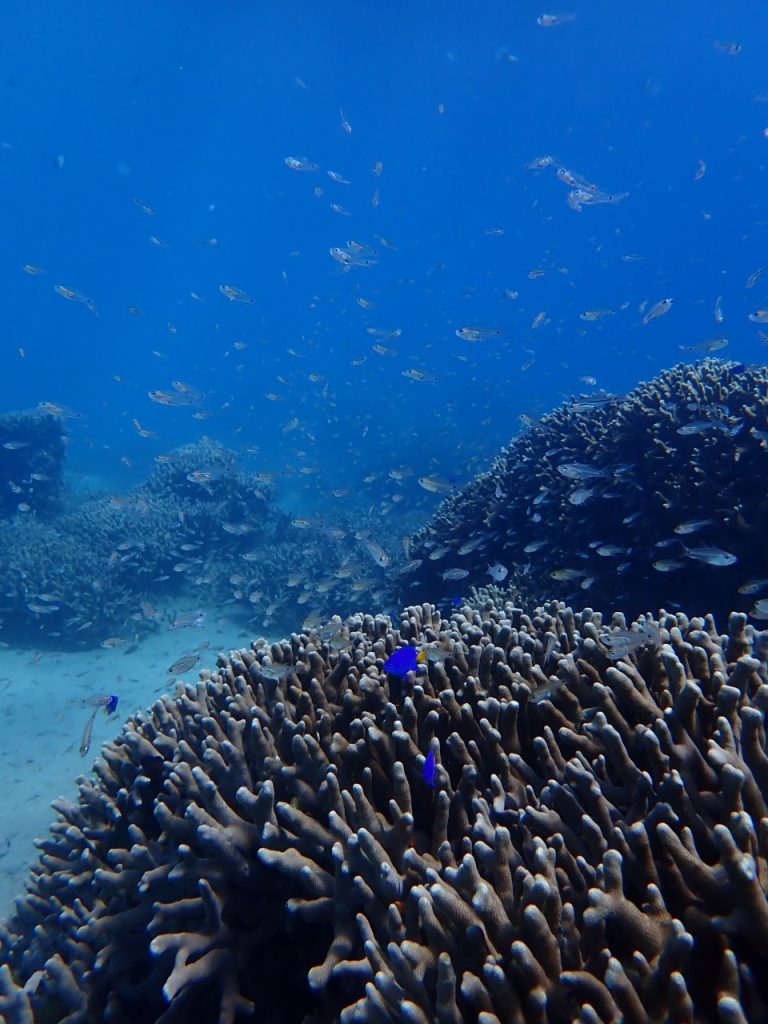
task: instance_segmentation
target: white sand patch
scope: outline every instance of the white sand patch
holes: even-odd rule
[[[174,692],[176,679],[195,681],[201,668],[214,668],[218,652],[247,647],[259,634],[255,629],[246,632],[223,612],[209,609],[203,627],[169,631],[165,626],[133,647],[90,650],[74,653],[7,648],[0,649],[0,898],[0,920],[12,912],[14,898],[24,894],[28,865],[38,857],[34,839],[45,835],[56,816],[49,803],[58,796],[77,801],[76,776],[89,773],[103,743],[118,734],[122,724],[133,712],[151,705],[162,692]],[[104,693],[119,696],[118,712],[109,720],[100,709],[94,721],[91,747],[85,758],[78,753],[85,726],[93,708],[81,702]],[[184,654],[200,653],[200,661],[182,676],[169,675],[167,670]]]

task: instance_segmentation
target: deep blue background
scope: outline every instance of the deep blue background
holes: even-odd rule
[[[465,480],[520,428],[519,414],[537,415],[584,389],[580,375],[619,393],[688,355],[677,349],[723,333],[731,340],[723,355],[745,362],[761,361],[766,351],[746,314],[768,304],[768,273],[748,292],[746,278],[768,259],[765,166],[768,149],[768,19],[764,3],[725,5],[596,2],[548,7],[526,2],[322,5],[311,3],[66,3],[7,0],[0,16],[0,268],[4,311],[0,367],[3,411],[57,401],[83,414],[72,422],[69,467],[119,490],[147,474],[156,455],[205,434],[243,452],[253,468],[285,473],[284,492],[296,507],[323,510],[330,488],[348,487],[362,506],[404,490],[402,510],[425,515],[438,499],[385,476],[394,467]],[[606,192],[629,192],[622,203],[572,211],[552,168],[533,173],[525,164],[547,153]],[[188,382],[206,394],[210,420],[151,403],[149,389],[170,390],[171,379]],[[353,239],[378,249],[378,265],[342,272],[327,250]],[[668,295],[675,300],[670,314],[643,327],[638,307]],[[501,336],[471,345],[454,336],[461,325],[499,328]],[[58,283],[91,298],[99,316],[53,292]],[[223,282],[248,291],[253,305],[229,303],[218,291]],[[597,324],[582,322],[580,311],[629,306]],[[544,29],[535,20],[542,13],[575,14],[575,21]],[[321,166],[314,174],[291,171],[284,157],[305,157]],[[413,383],[401,375],[408,367],[427,371],[435,383]],[[403,330],[395,341],[371,337],[368,327]],[[716,325],[712,307],[720,294],[726,321]],[[131,423],[134,418],[159,437],[140,438]],[[397,352],[389,358],[370,351],[378,340]],[[716,44],[735,40],[743,51],[729,56]],[[531,322],[543,310],[551,322],[532,331]],[[346,187],[327,178],[329,168],[352,182]],[[46,268],[38,277],[23,272],[25,262]],[[707,163],[704,178],[694,181],[699,159]],[[145,215],[131,196],[154,208]],[[354,130],[343,131],[341,109]]]

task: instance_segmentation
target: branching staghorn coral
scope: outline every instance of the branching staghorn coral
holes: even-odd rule
[[[432,606],[409,607],[394,629],[385,617],[357,616],[342,650],[298,633],[272,647],[219,655],[218,668],[134,718],[103,752],[95,780],[81,779],[78,804],[56,803],[59,814],[17,913],[2,932],[2,955],[14,974],[0,973],[0,1010],[8,1020],[206,1021],[479,1022],[755,1021],[768,1019],[768,866],[768,761],[763,720],[768,703],[768,638],[735,613],[721,637],[712,619],[666,614],[634,624],[552,604],[531,614],[487,601],[442,619]],[[402,678],[384,673],[386,657],[407,644],[426,653],[426,664]],[[632,653],[616,658],[616,649],[632,642]],[[435,759],[434,778],[424,769],[428,755]]]

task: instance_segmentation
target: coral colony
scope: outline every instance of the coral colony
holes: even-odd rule
[[[552,603],[529,613],[480,593],[445,619],[430,605],[408,607],[393,624],[388,617],[356,616],[341,650],[305,633],[265,647],[219,655],[218,668],[131,718],[117,739],[105,745],[93,779],[81,778],[78,803],[56,801],[58,816],[15,915],[3,931],[0,1011],[11,1024],[43,1020],[184,1021],[461,1021],[744,1021],[765,1019],[768,1007],[766,876],[768,765],[763,719],[768,703],[768,637],[734,612],[721,636],[712,619],[665,613],[633,623]],[[400,677],[385,672],[387,659],[403,650],[442,651]],[[401,698],[392,700],[391,679],[401,685]]]
[[[463,491],[449,494],[409,545],[408,573],[365,533],[371,573],[393,585],[389,615],[354,613],[219,656],[215,667],[133,716],[79,780],[77,801],[56,800],[57,815],[13,917],[0,929],[0,1019],[8,1024],[626,1024],[768,1021],[768,752],[763,717],[768,709],[767,503],[768,370],[711,360],[671,370],[627,395],[575,400],[531,426]],[[92,498],[57,526],[31,518],[4,542],[6,620],[20,632],[57,617],[106,626],[146,599],[156,578],[207,574],[214,591],[222,579],[246,595],[254,588],[292,590],[281,574],[306,544],[312,566],[338,564],[340,525],[333,536],[302,520],[298,533],[271,507],[269,485],[235,466],[233,454],[207,444],[181,450],[133,494],[127,507]],[[92,557],[114,561],[100,592],[87,589],[77,541],[88,533]],[[183,613],[162,629],[200,625],[202,611]],[[612,614],[574,610],[595,595]],[[71,576],[83,591],[67,608],[56,594],[72,595]],[[231,583],[232,565],[247,581]],[[93,700],[111,711],[108,695]]]

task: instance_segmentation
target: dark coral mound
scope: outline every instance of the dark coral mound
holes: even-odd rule
[[[496,608],[490,601],[442,620],[432,606],[408,608],[394,630],[386,618],[358,617],[345,640],[297,635],[270,648],[219,655],[218,670],[133,718],[97,762],[95,781],[81,777],[78,803],[57,802],[58,817],[16,912],[1,938],[0,1009],[8,1021],[227,1022],[235,1021],[562,1024],[568,1022],[757,1021],[768,1020],[768,759],[763,719],[768,705],[768,638],[735,613],[720,636],[713,621],[663,613],[627,631],[621,615],[607,623],[590,609],[578,615],[555,603],[528,616],[509,604]],[[401,644],[428,651],[427,665],[401,679],[383,673],[384,659]],[[427,753],[435,758],[434,779],[424,778]]]
[[[271,487],[238,469],[234,454],[206,440],[177,450],[124,499],[93,495],[57,518],[47,520],[28,515],[0,521],[0,588],[4,635],[18,640],[66,637],[99,642],[115,633],[127,639],[154,626],[155,612],[143,615],[140,605],[171,594],[195,599],[195,590],[209,598],[223,585],[222,574],[242,565],[241,553],[251,547],[253,535],[267,548],[288,519],[270,506]],[[197,472],[208,478],[197,484],[188,478]]]
[[[72,644],[128,643],[170,618],[179,606],[226,604],[236,618],[276,632],[305,617],[319,624],[335,613],[352,611],[361,591],[383,586],[389,574],[355,544],[354,536],[376,536],[394,549],[393,524],[384,527],[375,513],[343,508],[315,521],[297,520],[307,528],[297,529],[276,501],[275,486],[263,476],[244,469],[234,452],[206,439],[183,447],[162,458],[147,479],[124,496],[91,495],[52,518],[17,512],[12,518],[0,519],[0,621],[5,639],[68,646]],[[358,578],[351,589],[347,577]]]
[[[748,610],[754,599],[737,588],[768,573],[768,369],[708,359],[695,365],[680,365],[643,384],[620,401],[595,409],[571,403],[547,415],[504,449],[491,468],[441,504],[432,521],[411,540],[411,558],[423,560],[404,593],[406,601],[463,593],[468,585],[488,582],[487,566],[497,561],[508,568],[521,592],[535,603],[556,594],[579,603],[620,607],[633,616],[650,607],[696,607],[703,592],[711,612],[724,617],[731,609]],[[737,558],[732,564],[714,564],[686,554],[686,549],[716,548]],[[443,572],[457,568],[470,572],[462,582],[443,580]]]
[[[65,435],[61,417],[39,409],[0,415],[0,480],[4,481],[0,493],[0,515],[24,514],[30,512],[45,515],[55,511],[60,505],[63,488],[63,463],[65,451]]]

